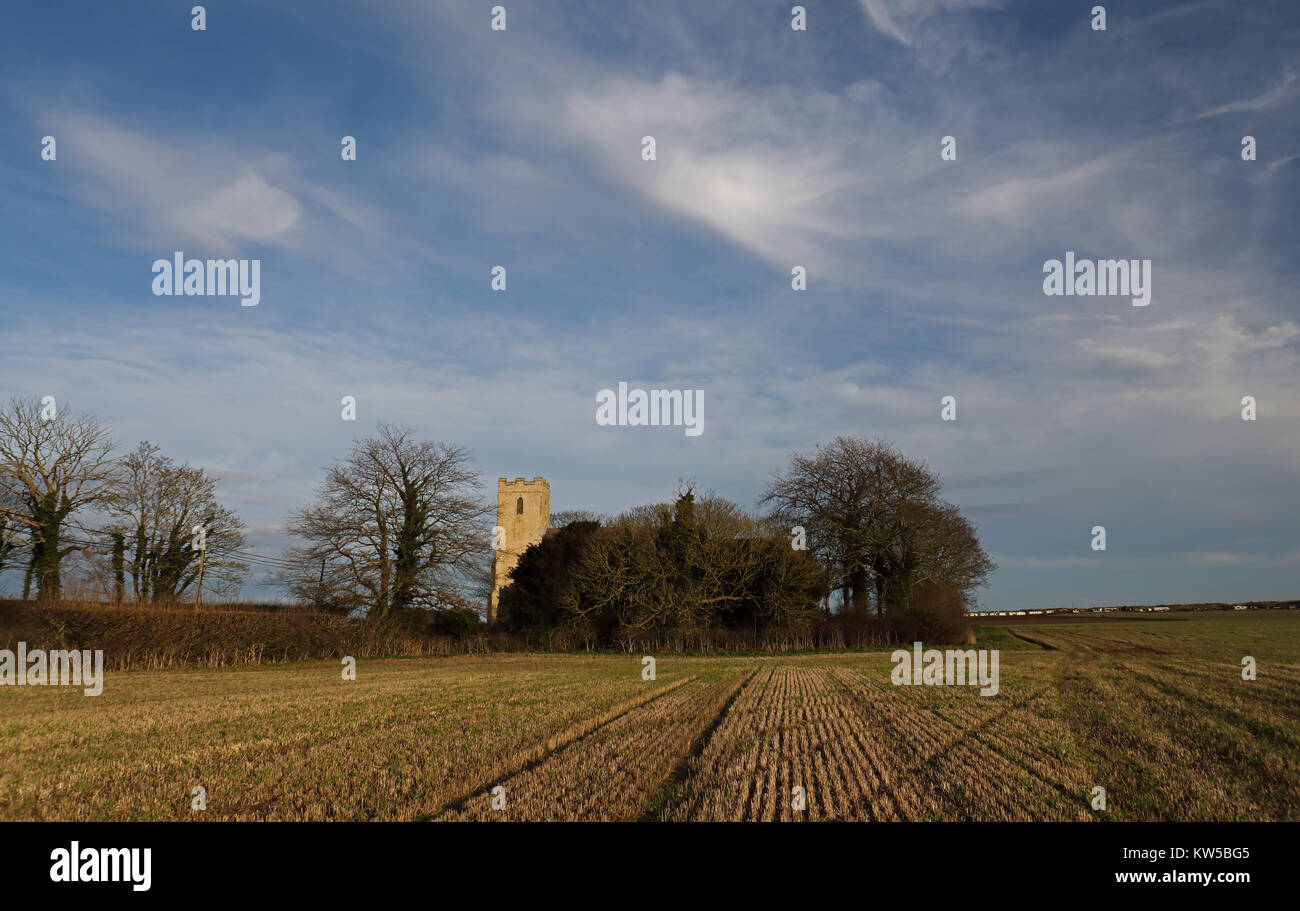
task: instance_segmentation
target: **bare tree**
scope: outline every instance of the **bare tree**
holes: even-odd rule
[[[774,507],[773,518],[788,526],[804,527],[810,550],[822,565],[832,586],[842,591],[844,604],[863,615],[873,599],[880,614],[895,604],[908,606],[914,585],[922,579],[955,585],[964,595],[983,582],[994,566],[982,549],[972,527],[953,506],[939,499],[940,479],[922,462],[907,458],[885,442],[840,437],[809,455],[794,454],[787,472],[775,476],[761,501]]]
[[[21,507],[21,501],[9,491],[0,491],[0,572],[3,572],[7,564],[11,562],[14,554],[18,551],[20,544],[16,536],[20,527],[17,521],[10,516]]]
[[[78,512],[101,503],[110,492],[112,440],[106,428],[93,418],[56,409],[52,401],[13,399],[0,412],[0,495],[18,500],[18,505],[5,507],[8,520],[26,528],[30,553],[28,583],[34,575],[41,600],[59,600],[61,593],[61,560],[81,547],[65,530],[75,524]]]
[[[881,603],[912,606],[917,586],[928,583],[951,589],[967,600],[976,588],[984,584],[988,576],[996,567],[980,544],[974,527],[953,504],[936,500],[902,503],[891,525],[888,539],[875,556]]]
[[[105,501],[106,510],[117,520],[107,530],[114,535],[114,558],[125,564],[114,568],[114,574],[130,571],[133,593],[136,602],[171,602],[186,596],[198,583],[200,564],[197,529],[202,529],[202,563],[203,585],[217,592],[236,590],[249,570],[232,552],[241,549],[246,541],[245,525],[232,511],[216,502],[216,480],[200,468],[177,463],[159,453],[159,447],[146,441],[117,463],[111,495]],[[122,555],[117,552],[119,534],[121,538]]]
[[[328,471],[314,504],[294,514],[288,530],[308,543],[288,554],[301,568],[282,575],[280,581],[301,597],[335,605],[373,610],[381,614],[416,606],[441,607],[461,606],[472,599],[464,593],[481,582],[483,559],[490,542],[484,522],[490,511],[480,497],[481,482],[470,466],[470,453],[462,447],[414,440],[411,430],[382,423],[377,436],[358,441],[349,456]]]
[[[608,517],[588,510],[566,510],[551,513],[549,527],[553,529],[559,529],[575,522],[595,522],[602,525],[609,521]]]

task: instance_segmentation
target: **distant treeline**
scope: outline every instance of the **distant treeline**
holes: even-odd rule
[[[673,502],[644,505],[611,519],[570,521],[523,555],[501,600],[500,629],[485,630],[482,621],[493,580],[491,514],[467,448],[417,438],[411,429],[383,424],[327,470],[310,503],[292,513],[286,531],[300,543],[277,557],[249,552],[244,521],[216,500],[217,479],[203,469],[174,462],[149,441],[120,456],[107,428],[95,418],[61,409],[49,396],[0,405],[0,568],[21,572],[23,598],[55,606],[69,595],[113,604],[171,608],[201,604],[201,594],[235,597],[252,566],[271,571],[271,580],[316,614],[367,619],[373,628],[459,640],[501,631],[541,647],[637,649],[648,643],[678,643],[685,649],[744,648],[856,646],[884,641],[959,641],[970,635],[965,615],[994,567],[970,522],[939,496],[941,481],[923,462],[906,457],[884,441],[840,437],[808,454],[796,454],[762,494],[759,515],[684,482]],[[76,585],[64,592],[71,566]]]

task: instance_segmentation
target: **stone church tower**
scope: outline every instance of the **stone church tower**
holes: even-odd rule
[[[510,583],[508,576],[525,550],[532,544],[540,543],[549,526],[550,516],[550,491],[548,481],[538,477],[529,482],[520,476],[513,481],[502,478],[498,479],[497,527],[504,532],[504,542],[493,554],[493,580],[488,609],[488,624],[496,623],[500,591]]]

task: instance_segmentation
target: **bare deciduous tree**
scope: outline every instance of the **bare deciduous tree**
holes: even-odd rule
[[[216,480],[200,468],[177,464],[159,453],[159,447],[146,441],[117,463],[111,495],[105,501],[106,510],[117,520],[108,529],[114,536],[121,535],[124,554],[121,571],[131,573],[133,598],[138,602],[171,602],[186,596],[198,583],[200,556],[195,544],[196,528],[202,528],[206,551],[202,559],[203,586],[214,591],[237,590],[249,567],[230,552],[241,549],[246,540],[244,523],[232,511],[216,502]]]
[[[287,555],[302,568],[282,575],[279,581],[300,597],[317,602],[371,610],[384,614],[412,606],[449,607],[471,602],[460,594],[480,583],[484,555],[491,543],[484,522],[490,510],[482,501],[478,476],[470,466],[470,455],[466,448],[414,440],[411,430],[382,423],[377,436],[357,441],[350,455],[327,472],[314,504],[294,514],[288,531],[308,542]]]
[[[77,543],[68,541],[67,527],[75,527],[77,513],[102,502],[109,492],[112,472],[111,450],[114,445],[106,428],[92,417],[75,415],[33,399],[11,399],[0,412],[0,493],[18,501],[17,507],[6,507],[8,519],[26,529],[30,551],[28,582],[34,577],[40,600],[59,600],[61,593],[61,563],[68,554],[81,548]]]
[[[559,529],[575,522],[595,522],[599,524],[604,524],[608,522],[608,517],[588,510],[566,510],[551,513],[549,527],[553,529]]]
[[[4,570],[20,547],[20,543],[17,536],[20,527],[17,521],[10,517],[21,507],[21,502],[11,491],[0,491],[0,573]]]
[[[940,479],[922,462],[907,458],[885,442],[840,437],[809,455],[794,454],[788,469],[773,479],[761,501],[774,507],[774,518],[787,526],[804,526],[810,550],[822,565],[832,586],[841,590],[844,604],[863,616],[873,598],[880,614],[893,605],[908,606],[914,586],[922,580],[952,585],[968,596],[995,567],[980,546],[973,528],[952,505],[939,499]]]

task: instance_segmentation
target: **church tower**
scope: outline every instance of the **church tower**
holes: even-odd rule
[[[493,580],[488,609],[488,624],[496,623],[500,591],[511,583],[508,575],[529,545],[540,543],[549,526],[550,516],[550,492],[548,482],[539,476],[528,482],[521,476],[513,481],[498,478],[497,532],[494,536],[497,547],[493,560]]]

